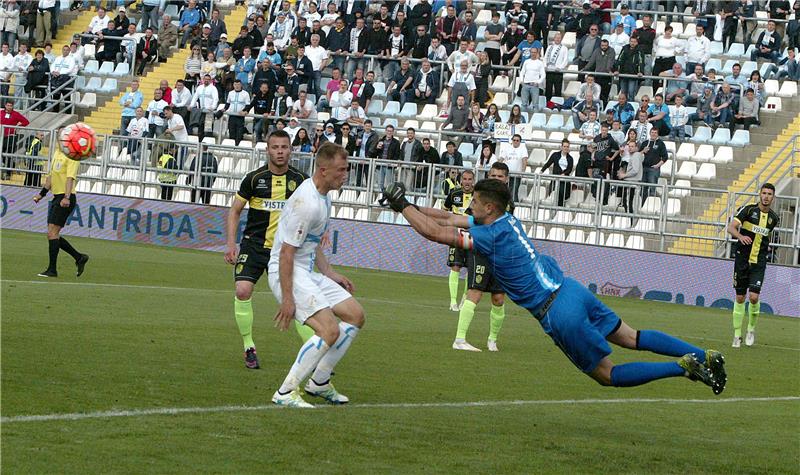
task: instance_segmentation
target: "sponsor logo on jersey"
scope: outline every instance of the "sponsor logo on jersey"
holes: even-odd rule
[[[296,182],[292,180],[293,181],[289,181],[287,186],[289,191],[293,191],[296,189],[297,185],[297,183]]]
[[[766,237],[767,236],[769,235],[770,231],[768,228],[755,225],[753,225],[751,229],[751,230],[754,234],[758,234]]]
[[[250,201],[250,205],[252,208],[264,211],[281,211],[285,208],[286,200],[275,200],[269,199],[255,198]]]

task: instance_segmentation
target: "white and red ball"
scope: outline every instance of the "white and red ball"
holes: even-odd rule
[[[97,140],[95,132],[90,126],[82,122],[78,122],[67,126],[62,129],[58,137],[61,150],[68,158],[79,161],[94,157],[96,153],[97,144]]]

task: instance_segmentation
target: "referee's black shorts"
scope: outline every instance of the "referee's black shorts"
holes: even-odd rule
[[[468,279],[467,284],[469,289],[478,290],[482,292],[488,292],[494,294],[503,293],[502,289],[496,281],[493,275],[490,264],[487,258],[474,251],[469,251],[467,255]]]
[[[74,193],[70,195],[70,204],[67,208],[62,207],[60,203],[64,197],[64,194],[59,194],[55,195],[49,204],[48,216],[47,223],[59,226],[60,227],[64,227],[69,217],[72,213],[76,206],[76,196]]]
[[[263,247],[263,243],[254,242],[249,239],[242,239],[240,246],[240,250],[234,270],[234,281],[247,281],[257,283],[259,279],[267,270],[271,253],[271,249]]]

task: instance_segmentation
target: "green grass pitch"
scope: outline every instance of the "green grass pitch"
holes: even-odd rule
[[[572,366],[529,315],[511,304],[499,341],[500,353],[468,353],[451,350],[457,316],[448,310],[447,279],[341,268],[356,283],[356,295],[367,311],[367,324],[336,372],[336,387],[351,398],[350,406],[299,410],[273,408],[269,403],[301,344],[295,332],[280,333],[271,326],[276,305],[263,278],[254,297],[256,341],[263,369],[256,372],[243,368],[241,340],[232,315],[232,270],[219,254],[74,238],[72,244],[93,257],[84,276],[76,280],[72,260],[61,253],[59,279],[45,282],[34,275],[46,267],[46,240],[43,235],[4,230],[0,235],[2,266],[2,470],[6,473],[385,473],[727,473],[800,473],[800,320],[762,315],[755,348],[730,349],[730,313],[711,309],[614,298],[603,299],[634,327],[659,329],[725,352],[730,382],[722,396],[714,396],[709,388],[679,377],[629,389],[602,388]],[[488,296],[479,306],[467,340],[485,349],[489,307]],[[666,360],[652,354],[615,349],[613,361]],[[88,418],[24,421],[17,416],[87,413]],[[100,416],[96,412],[165,409],[163,414],[136,413],[117,417]]]

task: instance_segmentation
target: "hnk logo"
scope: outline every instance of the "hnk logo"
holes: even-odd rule
[[[592,292],[601,295],[649,300],[691,305],[691,303],[685,301],[685,296],[681,293],[674,293],[664,290],[660,290],[652,289],[642,293],[638,286],[622,286],[611,282],[607,282],[599,287],[595,283],[591,283],[587,286]],[[733,309],[733,300],[726,298],[718,298],[707,306],[711,308],[729,309]],[[706,307],[706,300],[705,296],[700,295],[695,297],[694,306]],[[762,301],[761,306],[761,312],[770,314],[774,313],[772,307]]]

